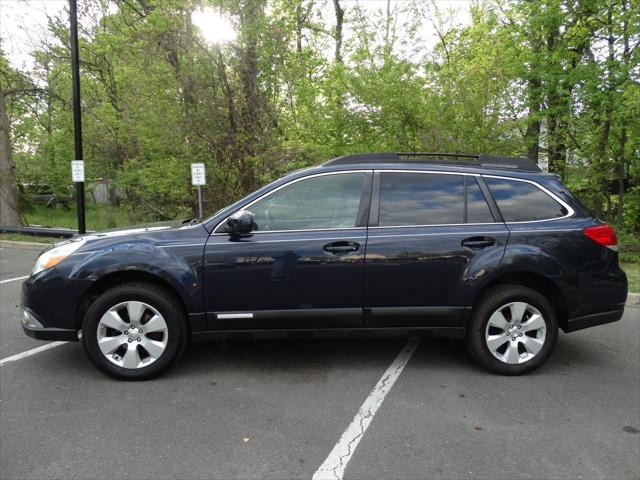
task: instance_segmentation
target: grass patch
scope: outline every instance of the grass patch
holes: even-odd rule
[[[52,237],[47,237],[31,235],[15,233],[0,233],[0,240],[18,241],[27,242],[32,242],[46,244],[52,243],[64,240],[64,238]]]
[[[124,208],[107,205],[88,204],[85,211],[86,225],[87,230],[91,230],[98,231],[140,223],[148,220],[135,218]],[[46,227],[68,228],[77,229],[77,216],[75,208],[65,208],[59,205],[50,208],[41,205],[37,205],[24,212],[23,215],[29,225],[38,225]]]
[[[629,288],[629,292],[636,293],[640,293],[640,238],[638,235],[621,232],[618,241],[619,258],[621,266],[627,275]]]
[[[630,293],[640,293],[640,263],[622,263],[621,266],[627,275],[629,290]]]

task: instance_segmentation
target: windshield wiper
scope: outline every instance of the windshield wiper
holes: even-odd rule
[[[198,217],[194,217],[192,218],[186,219],[181,222],[184,225],[192,225],[196,224],[201,223],[203,219]]]

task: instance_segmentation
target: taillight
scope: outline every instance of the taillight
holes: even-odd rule
[[[613,229],[610,225],[606,224],[602,224],[600,225],[594,226],[586,228],[583,231],[584,235],[601,245],[613,250],[617,250],[617,238],[615,233]]]

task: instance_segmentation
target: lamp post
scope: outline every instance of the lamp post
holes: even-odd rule
[[[82,162],[83,160],[80,94],[79,56],[78,45],[77,16],[77,9],[76,0],[69,0],[70,20],[71,63],[72,77],[73,112],[74,126],[75,160]],[[78,223],[78,233],[83,235],[86,231],[85,218],[84,177],[84,170],[82,167],[82,176],[74,179],[76,187],[77,213]],[[80,178],[82,181],[75,181]]]

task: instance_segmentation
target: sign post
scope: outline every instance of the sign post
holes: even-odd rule
[[[205,167],[204,163],[192,163],[191,166],[192,186],[193,185],[197,186],[198,196],[198,218],[203,219],[202,196],[202,190],[201,192],[202,185],[206,185]]]
[[[76,182],[76,193],[78,226],[78,234],[84,234],[86,230],[85,221],[84,175],[82,140],[81,115],[79,61],[77,22],[76,4],[76,0],[69,0],[70,26],[71,58],[72,87],[75,153],[76,160],[72,161],[72,173],[73,181]],[[78,163],[83,165],[76,168],[81,168],[82,176],[82,180],[76,180],[74,163]]]
[[[78,227],[78,234],[85,234],[84,189],[85,175],[84,164],[84,160],[71,160],[71,168],[72,180],[76,186],[77,205]]]

